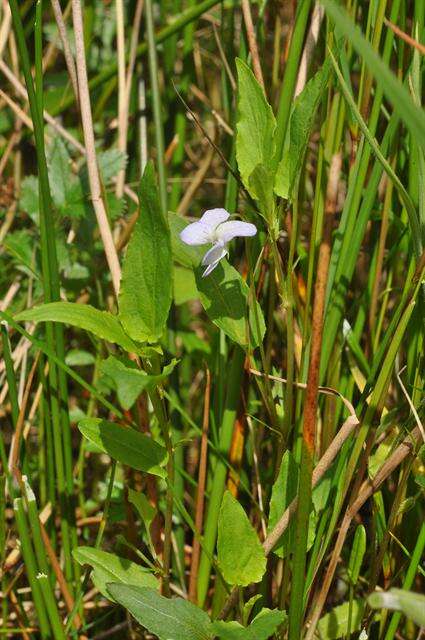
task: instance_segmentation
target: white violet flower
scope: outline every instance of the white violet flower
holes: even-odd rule
[[[209,275],[215,268],[223,257],[228,254],[227,243],[235,237],[240,237],[253,236],[257,233],[256,225],[236,220],[228,221],[230,214],[224,208],[214,208],[216,209],[207,210],[198,221],[190,224],[180,233],[180,237],[183,242],[189,245],[201,245],[209,243],[213,245],[205,254],[202,260],[202,265],[207,267],[203,273],[203,277]]]

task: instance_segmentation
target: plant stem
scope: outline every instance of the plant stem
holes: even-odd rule
[[[24,480],[24,489],[28,512],[28,518],[32,533],[33,540],[36,558],[39,570],[44,577],[40,578],[40,573],[37,577],[41,590],[54,636],[58,640],[65,640],[65,635],[54,594],[49,579],[49,570],[42,537],[38,511],[35,496],[27,481]]]
[[[303,422],[303,437],[300,466],[299,499],[295,525],[296,529],[293,559],[293,574],[289,614],[289,640],[298,640],[301,636],[303,613],[304,576],[306,560],[309,517],[311,505],[313,464],[315,444],[315,431],[318,395],[322,338],[327,280],[331,248],[332,224],[337,202],[339,177],[341,168],[342,158],[340,154],[335,154],[332,159],[329,174],[325,211],[325,226],[322,241],[319,252],[312,319],[312,333],[311,350]]]
[[[221,460],[216,460],[214,471],[214,480],[210,495],[204,531],[204,547],[201,557],[198,576],[198,606],[203,607],[207,594],[212,563],[211,558],[214,551],[217,533],[218,516],[226,481],[227,467]],[[245,355],[240,347],[235,347],[228,379],[227,393],[219,436],[219,450],[225,454],[229,452],[239,401]]]
[[[80,0],[72,0],[73,23],[74,27],[78,84],[81,115],[87,159],[87,165],[91,196],[92,201],[109,268],[116,297],[118,297],[120,285],[121,269],[106,210],[101,188],[100,176],[96,158],[96,154],[92,115],[88,83],[84,42],[84,34],[81,5]]]
[[[43,283],[45,303],[60,299],[59,275],[54,232],[54,220],[44,141],[44,124],[41,109],[42,105],[40,67],[41,48],[37,41],[41,36],[40,14],[36,25],[36,51],[37,57],[36,68],[37,94],[36,94],[31,73],[30,61],[17,0],[9,1],[15,33],[27,90],[34,133],[37,157],[39,190],[40,229]],[[71,550],[71,529],[74,518],[70,502],[70,487],[72,480],[70,465],[64,464],[71,454],[69,450],[64,454],[64,436],[69,443],[69,424],[67,407],[66,380],[62,373],[58,373],[54,361],[50,361],[49,372],[51,395],[52,422],[55,439],[56,470],[58,485],[58,490],[62,514],[61,523],[67,578],[71,581],[73,576]],[[49,352],[63,354],[63,328],[58,324],[54,329],[51,323],[46,323],[46,336]]]
[[[172,441],[172,433],[170,421],[168,417],[164,401],[158,391],[154,390],[149,394],[165,443],[168,455],[167,468],[167,481],[166,504],[164,535],[163,560],[163,591],[166,596],[170,597],[170,575],[171,561],[172,539],[173,496],[174,476],[174,451]]]
[[[407,590],[412,588],[417,570],[419,564],[425,548],[425,522],[423,522],[417,539],[403,583],[402,588]],[[392,640],[395,636],[402,613],[397,611],[393,613],[384,640]]]
[[[41,590],[37,578],[37,570],[34,551],[32,547],[27,520],[24,509],[23,498],[16,498],[14,501],[14,507],[15,517],[20,539],[22,555],[25,563],[29,582],[31,586],[32,596],[37,614],[41,637],[43,640],[51,638],[51,632],[47,612],[44,604]]]
[[[277,118],[276,141],[276,164],[281,160],[285,138],[290,116],[293,95],[297,78],[299,63],[302,52],[304,38],[311,6],[311,0],[302,0],[298,3],[294,29],[291,39],[290,51],[286,65],[284,78],[280,95]]]
[[[165,216],[167,212],[167,191],[166,176],[164,158],[164,139],[162,119],[161,98],[158,79],[159,75],[156,46],[154,27],[152,0],[145,0],[146,4],[145,10],[149,66],[152,96],[152,102],[155,130],[155,139],[156,145],[159,191],[161,206]]]
[[[19,414],[18,394],[12,356],[11,351],[7,323],[1,322],[0,328],[2,337],[3,356],[5,367],[7,384],[8,384],[9,397],[11,404],[11,412],[14,426],[16,427]]]

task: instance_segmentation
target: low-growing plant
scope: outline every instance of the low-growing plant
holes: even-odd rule
[[[0,230],[1,300],[0,511],[1,636],[29,638],[156,638],[160,640],[375,639],[418,638],[423,625],[424,475],[425,116],[422,107],[425,6],[421,1],[298,2],[168,1],[35,3],[10,0],[1,6],[0,69],[2,76]]]

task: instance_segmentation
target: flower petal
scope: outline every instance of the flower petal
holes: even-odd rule
[[[209,243],[213,241],[215,228],[211,228],[209,225],[205,225],[202,221],[197,221],[186,226],[180,233],[180,237],[183,242],[189,245],[200,245]]]
[[[257,232],[257,227],[253,224],[240,221],[229,221],[221,224],[217,227],[216,232],[216,239],[222,243],[227,243],[235,237],[242,236],[254,236]]]
[[[217,260],[209,265],[207,267],[203,273],[202,276],[203,278],[207,276],[216,268],[220,261],[221,260]]]
[[[229,212],[228,212],[223,208],[216,208],[205,211],[200,220],[201,222],[215,229],[218,225],[226,221],[230,216]]]
[[[202,260],[202,266],[210,265],[216,262],[218,263],[227,253],[227,248],[221,244],[214,244],[214,246],[209,249],[205,254]]]
[[[212,242],[215,240],[215,231],[217,226],[228,219],[230,215],[224,208],[217,208],[215,209],[207,210],[199,220],[190,224],[180,232],[180,237],[183,242],[189,245],[200,245]]]

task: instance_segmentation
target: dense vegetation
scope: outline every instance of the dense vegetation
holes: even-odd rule
[[[419,639],[424,626],[425,470],[424,424],[425,116],[421,107],[425,45],[425,3],[421,0],[288,1],[210,0],[68,0],[3,0],[0,9],[0,383],[0,635],[13,638],[157,638],[161,640],[318,639]]]

